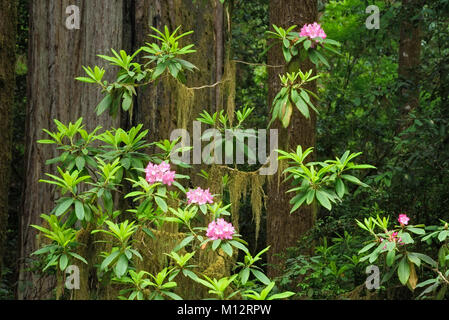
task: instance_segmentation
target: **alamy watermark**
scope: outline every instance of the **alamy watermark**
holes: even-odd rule
[[[366,269],[366,274],[370,275],[366,278],[365,284],[367,289],[370,290],[374,289],[376,290],[380,288],[380,271],[378,266],[374,265],[368,265]]]
[[[74,5],[71,5],[66,8],[66,14],[70,15],[66,18],[66,22],[65,25],[68,30],[79,29],[80,29],[80,24],[81,20],[80,19],[80,10],[78,6]]]
[[[80,271],[78,266],[74,265],[70,265],[66,268],[65,272],[67,276],[66,279],[65,283],[65,287],[70,290],[76,290],[80,289]]]
[[[380,27],[380,17],[379,13],[380,11],[378,6],[374,5],[370,5],[366,8],[365,13],[369,13],[372,14],[366,18],[365,24],[367,29],[379,29]]]

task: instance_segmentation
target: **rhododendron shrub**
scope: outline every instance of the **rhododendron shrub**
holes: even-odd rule
[[[176,165],[171,164],[168,155],[182,150],[174,148],[174,144],[159,142],[157,146],[172,146],[157,155],[149,155],[145,152],[150,145],[144,141],[148,132],[139,126],[126,131],[120,129],[101,132],[99,127],[90,133],[85,132],[81,117],[76,123],[65,125],[55,120],[58,130],[54,132],[46,131],[50,138],[38,142],[58,145],[62,155],[52,160],[58,165],[58,175],[46,174],[50,178],[40,181],[55,185],[58,196],[52,213],[41,216],[49,222],[49,228],[33,225],[53,242],[36,251],[33,255],[43,257],[44,264],[43,271],[56,270],[59,277],[63,277],[65,269],[72,264],[82,263],[96,266],[99,283],[106,284],[110,282],[133,287],[121,290],[120,299],[178,299],[183,298],[174,292],[179,277],[186,277],[207,287],[212,283],[194,263],[188,262],[198,258],[198,253],[204,250],[221,252],[231,257],[236,256],[239,250],[249,256],[247,244],[236,231],[233,225],[222,218],[231,214],[227,211],[230,205],[215,200],[209,189],[195,188],[186,191],[182,184],[188,180],[188,176],[177,174]],[[136,244],[135,236],[140,229],[148,237],[147,241],[158,241],[153,231],[161,227],[165,223],[177,223],[184,236],[171,252],[164,252],[171,260],[156,275],[137,268],[139,262],[143,261],[144,252]],[[84,232],[104,234],[109,248],[90,261],[78,251],[84,243],[77,243],[77,237]],[[130,190],[122,196],[131,205],[124,220],[124,212],[113,201],[113,194],[126,183]],[[245,289],[248,277],[239,273],[232,276],[228,286],[233,288],[235,294]],[[271,282],[256,265],[244,266],[232,270],[251,268],[255,282],[268,286]],[[93,147],[93,141],[102,141],[99,146]],[[110,149],[115,150],[112,157]],[[252,296],[240,296],[245,299]],[[161,157],[165,153],[167,158]]]
[[[365,218],[363,222],[356,220],[359,227],[368,232],[372,236],[372,240],[361,249],[358,253],[364,255],[359,261],[367,261],[371,264],[384,265],[382,283],[385,287],[395,272],[400,283],[407,286],[412,291],[424,288],[417,297],[436,296],[438,299],[444,297],[449,283],[449,248],[447,242],[449,237],[448,222],[442,221],[442,226],[425,226],[421,224],[414,225],[409,223],[411,219],[405,214],[400,214],[397,219],[399,224],[391,227],[389,218],[373,217]],[[438,258],[434,260],[433,258],[416,250],[421,247],[419,242],[424,242],[428,244],[437,243],[441,246],[438,251]],[[434,272],[436,277],[419,282],[419,274],[422,267],[428,268]],[[419,241],[412,238],[420,237]]]

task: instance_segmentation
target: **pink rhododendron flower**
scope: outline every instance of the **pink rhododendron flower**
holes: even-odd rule
[[[392,232],[388,239],[388,242],[395,242],[400,245],[403,245],[404,243],[403,241],[402,243],[402,238],[398,238],[398,232]],[[387,248],[387,244],[385,244],[383,248],[385,250]],[[386,239],[380,238],[380,241],[382,242]]]
[[[215,221],[212,221],[208,226],[206,236],[212,240],[222,239],[232,239],[232,237],[235,232],[235,230],[232,224],[227,222],[222,218],[220,218]]]
[[[210,192],[209,189],[204,190],[199,187],[196,189],[192,189],[186,193],[187,198],[188,200],[188,204],[194,203],[201,205],[208,203],[212,204],[213,202],[213,197]]]
[[[401,225],[407,225],[410,219],[406,214],[400,214],[398,220]]]
[[[324,31],[321,27],[321,25],[316,22],[312,23],[314,24],[305,24],[302,28],[300,32],[300,37],[309,37],[310,39],[314,39],[318,38],[325,39],[327,36]],[[319,42],[319,39],[314,41]]]
[[[146,174],[146,180],[151,184],[158,182],[160,182],[169,186],[171,185],[174,180],[175,175],[175,171],[170,171],[170,166],[171,165],[166,162],[162,162],[161,164],[157,165],[150,162],[149,163],[145,170]]]

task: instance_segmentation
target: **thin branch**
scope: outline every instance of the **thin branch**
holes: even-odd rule
[[[188,89],[197,90],[207,88],[211,88],[216,86],[220,84],[230,80],[231,79],[223,79],[225,80],[221,80],[213,84],[209,85],[205,85],[198,87],[187,87]]]
[[[271,65],[260,63],[252,63],[244,61],[238,60],[231,60],[235,62],[249,65],[262,66],[274,68],[281,68],[285,66],[286,65]]]
[[[449,285],[449,280],[446,278],[445,277],[438,269],[434,269],[442,279],[445,283]]]

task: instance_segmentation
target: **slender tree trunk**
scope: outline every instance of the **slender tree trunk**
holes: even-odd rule
[[[402,7],[400,29],[399,56],[398,67],[398,73],[399,79],[402,83],[399,91],[400,113],[403,118],[410,112],[419,106],[419,71],[421,47],[421,41],[422,37],[420,27],[420,19],[412,20],[419,12],[422,8],[422,0],[402,0]],[[407,124],[405,123],[400,124],[400,130],[406,129]]]
[[[8,195],[10,174],[11,148],[12,139],[11,130],[12,107],[14,103],[15,77],[15,54],[17,15],[17,1],[1,1],[0,4],[0,281],[2,276],[1,272],[3,269],[3,260],[7,236],[8,212]]]
[[[136,18],[135,27],[136,45],[140,46],[148,42],[155,41],[147,35],[154,32],[148,27],[152,26],[159,29],[167,25],[172,32],[178,25],[182,26],[179,32],[186,32],[190,30],[195,31],[180,41],[182,46],[193,43],[197,52],[184,57],[200,69],[186,74],[188,87],[195,87],[216,82],[216,48],[214,28],[215,24],[214,19],[215,15],[214,4],[215,0],[200,1],[166,0],[136,0]],[[138,96],[135,122],[144,124],[150,131],[151,140],[168,139],[172,130],[180,127],[178,110],[183,113],[186,119],[185,123],[191,125],[191,121],[195,119],[201,110],[206,109],[210,111],[215,111],[215,88],[195,89],[193,106],[189,102],[189,97],[183,95],[183,91],[179,91],[179,86],[174,79],[169,77],[161,80],[158,85],[140,89]],[[191,127],[186,128],[191,131]]]
[[[99,125],[106,127],[119,125],[119,119],[112,119],[106,114],[98,118],[93,110],[102,97],[99,88],[73,80],[77,76],[85,75],[82,66],[103,65],[110,74],[114,72],[96,54],[109,54],[110,48],[126,48],[130,46],[125,41],[127,27],[124,22],[126,0],[80,0],[76,1],[64,0],[48,0],[46,1],[32,1],[30,11],[29,70],[28,79],[28,104],[26,130],[26,150],[25,154],[26,172],[26,183],[23,194],[23,212],[21,217],[20,232],[21,257],[18,295],[19,299],[35,299],[48,297],[54,287],[54,279],[39,276],[39,269],[34,273],[28,269],[33,267],[29,255],[39,247],[40,242],[34,229],[29,225],[41,223],[40,214],[49,214],[54,206],[54,187],[37,181],[44,177],[44,173],[56,171],[54,166],[45,166],[45,161],[57,155],[54,146],[37,144],[36,140],[44,138],[43,128],[56,129],[52,119],[57,119],[63,122],[73,122],[82,116],[88,131]],[[66,13],[66,8],[74,3],[80,10],[80,29],[69,30],[66,26],[66,19],[71,15]]]
[[[268,188],[267,219],[267,245],[272,246],[268,252],[268,272],[271,277],[279,274],[279,270],[272,266],[281,265],[282,259],[276,255],[284,253],[287,248],[295,246],[298,239],[313,226],[315,217],[313,206],[302,206],[299,211],[289,214],[291,207],[288,203],[293,195],[285,193],[290,187],[288,183],[282,183],[284,178],[281,174],[282,165],[280,165],[277,173],[269,179]],[[307,23],[313,23],[317,18],[317,0],[271,0],[270,5],[270,25],[274,24],[281,27],[286,28],[292,25],[296,25],[300,28]],[[311,112],[311,119],[307,120],[295,109],[288,129],[282,129],[278,120],[275,124],[279,130],[279,148],[285,150],[296,150],[296,145],[301,145],[304,149],[315,145],[316,117],[315,113]],[[269,68],[269,83],[268,102],[270,107],[275,96],[280,89],[281,85],[278,75],[284,72],[294,70],[283,70],[279,68]],[[285,61],[280,46],[274,46],[268,53],[268,65],[283,65]],[[309,61],[299,63],[300,69],[304,72],[314,68]],[[316,84],[312,83],[308,88],[315,92]]]
[[[224,24],[223,26],[224,19],[223,15],[224,15],[223,5],[217,0],[215,0],[215,21],[216,55],[216,80],[217,82],[221,80],[223,75],[223,71],[224,47],[223,30]],[[220,96],[220,86],[216,86],[216,100],[215,107],[217,111],[221,110],[222,106]]]

